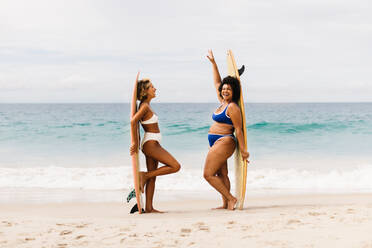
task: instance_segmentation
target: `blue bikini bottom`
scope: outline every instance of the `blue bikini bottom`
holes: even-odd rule
[[[211,147],[213,146],[215,142],[221,138],[226,137],[232,137],[235,141],[235,136],[232,134],[223,135],[215,134],[208,134],[208,138],[210,146]]]

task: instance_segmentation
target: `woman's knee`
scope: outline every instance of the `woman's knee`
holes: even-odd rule
[[[210,181],[211,179],[214,175],[213,175],[209,173],[205,172],[204,171],[203,176],[206,181]]]
[[[177,161],[172,167],[173,170],[171,171],[174,173],[178,172],[180,170],[181,166]]]

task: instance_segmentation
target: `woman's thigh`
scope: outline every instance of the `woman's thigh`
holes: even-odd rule
[[[178,166],[179,166],[179,164],[175,158],[167,151],[163,148],[162,149],[161,145],[156,141],[151,140],[146,142],[143,146],[143,151],[145,155],[149,157],[166,165],[173,166],[171,167]]]
[[[225,137],[215,142],[215,143],[210,149],[207,156],[204,169],[204,174],[207,175],[215,175],[218,171],[222,172],[226,169],[227,171],[227,164],[226,162],[228,158],[232,155],[235,149],[236,143],[235,145],[235,140],[229,137]],[[226,166],[226,168],[222,168]]]

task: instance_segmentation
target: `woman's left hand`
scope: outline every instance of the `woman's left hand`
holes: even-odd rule
[[[249,160],[248,159],[250,154],[248,154],[250,153],[245,150],[241,150],[242,159],[247,161],[248,164],[249,162]]]

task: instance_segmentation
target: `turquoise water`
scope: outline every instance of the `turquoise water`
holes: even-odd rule
[[[50,183],[61,175],[69,174],[72,181],[61,181],[61,185],[66,184],[72,187],[85,187],[80,185],[79,174],[89,175],[86,184],[99,184],[94,178],[99,174],[107,175],[126,174],[124,178],[117,178],[115,189],[120,187],[121,181],[129,180],[130,174],[126,172],[131,165],[128,151],[130,138],[129,129],[129,104],[0,104],[0,169],[0,174],[8,176],[7,182],[0,180],[0,185],[12,185],[21,180],[18,176],[21,170],[26,182],[23,186],[32,185],[30,177],[37,178],[37,171],[43,171],[45,177],[52,177],[46,182],[40,183],[39,187]],[[277,176],[292,169],[302,169],[310,173],[317,171],[325,171],[326,175],[340,168],[346,168],[355,172],[362,165],[370,168],[372,161],[372,103],[252,103],[245,105],[246,113],[249,151],[251,155],[252,171],[266,170],[261,172],[266,175],[274,170]],[[218,103],[165,103],[151,105],[159,117],[160,127],[163,137],[162,145],[180,161],[185,172],[201,171],[208,150],[207,132],[212,123],[211,116]],[[261,187],[276,187],[272,180]],[[109,182],[101,188],[111,187]],[[183,184],[187,185],[189,181],[185,180]],[[66,170],[71,167],[75,170]]]
[[[47,155],[70,156],[108,156],[127,152],[130,138],[129,133],[129,104],[0,104],[0,145],[2,149],[14,151],[13,155],[20,159],[24,156],[29,157]],[[305,104],[246,104],[248,143],[252,156],[259,158],[277,154],[308,154],[332,156],[340,156],[347,155],[358,156],[371,155],[372,141],[372,103],[349,103],[325,104],[319,103]],[[160,128],[163,135],[164,146],[176,152],[190,152],[208,149],[207,135],[211,122],[211,114],[218,104],[200,104],[188,103],[186,104],[153,104],[153,108],[160,117]],[[0,166],[4,166],[4,162],[0,162]]]

